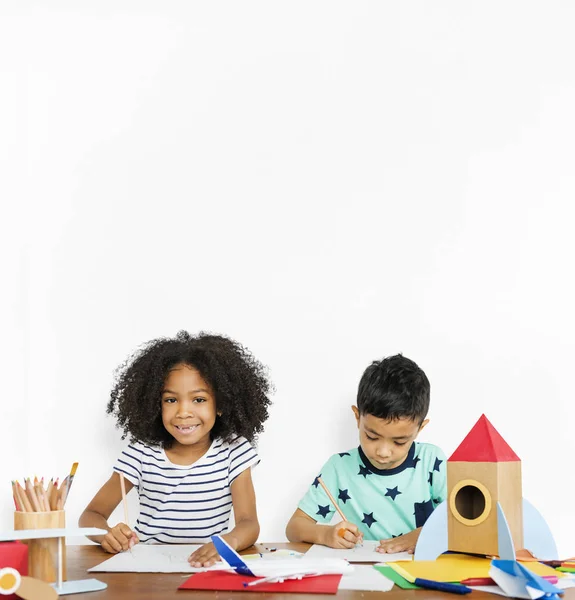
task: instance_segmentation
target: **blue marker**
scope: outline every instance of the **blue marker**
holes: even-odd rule
[[[463,585],[450,583],[441,582],[419,578],[415,578],[414,584],[423,588],[451,593],[460,594],[466,594],[471,592],[473,590],[471,588]]]

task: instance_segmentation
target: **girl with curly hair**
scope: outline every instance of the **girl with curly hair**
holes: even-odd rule
[[[255,497],[250,468],[260,462],[252,443],[268,416],[270,384],[264,367],[243,346],[227,337],[202,333],[194,336],[182,330],[175,338],[161,338],[150,341],[118,368],[107,411],[116,417],[118,426],[131,441],[117,460],[111,477],[98,492],[81,515],[79,522],[82,527],[98,527],[109,531],[106,535],[91,538],[112,554],[132,548],[138,542],[158,543],[203,544],[188,559],[193,567],[209,567],[219,558],[210,536],[226,532],[233,507],[235,527],[223,536],[234,549],[241,550],[256,542],[259,532]],[[125,522],[110,527],[107,520],[122,499],[120,473],[125,477],[126,492],[136,486],[140,503],[140,514],[133,531]]]

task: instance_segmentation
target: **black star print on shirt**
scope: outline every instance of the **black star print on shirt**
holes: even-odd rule
[[[331,512],[330,510],[330,506],[329,504],[325,506],[318,505],[318,509],[319,509],[316,514],[320,515],[324,518]]]
[[[398,490],[398,486],[394,487],[396,488],[387,488],[387,491],[385,495],[386,496],[390,497],[394,502],[396,497],[396,496],[401,494],[403,493]]]
[[[414,512],[416,524],[416,528],[423,526],[434,509],[431,499],[420,503],[414,503]]]
[[[350,456],[350,453],[348,452],[341,452],[343,453],[338,453],[340,457],[344,458],[342,457],[346,456]]]
[[[433,484],[433,471],[432,471],[430,472],[429,473],[428,482],[431,487]]]
[[[364,480],[367,476],[372,474],[370,470],[366,467],[362,465],[359,465],[360,470],[359,471],[358,475],[363,476],[364,476]]]
[[[406,469],[407,468],[416,468],[417,464],[421,459],[417,456],[411,459],[407,459],[404,464]]]
[[[439,472],[440,470],[440,466],[442,463],[444,461],[437,458],[436,457],[433,471]]]
[[[370,528],[373,523],[377,522],[377,521],[373,516],[373,512],[368,514],[364,513],[364,517],[362,520],[363,524],[364,523]]]
[[[345,504],[347,500],[351,500],[351,498],[348,493],[348,489],[343,490],[339,489],[339,492],[338,499],[342,500],[344,503]]]
[[[321,472],[314,480],[312,484],[316,489],[319,485],[319,477],[321,477]]]

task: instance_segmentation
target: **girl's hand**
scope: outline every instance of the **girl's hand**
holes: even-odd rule
[[[382,553],[392,553],[407,552],[411,554],[414,553],[416,544],[421,530],[421,527],[406,534],[393,538],[380,541],[380,546],[375,550]]]
[[[322,537],[323,537],[322,543],[328,547],[340,549],[349,549],[354,548],[356,544],[362,542],[363,536],[356,525],[346,521],[342,521],[331,527],[320,526],[325,530]]]
[[[129,526],[123,523],[119,523],[111,529],[103,538],[101,544],[102,548],[107,552],[114,554],[131,549],[135,544],[139,543],[139,539]]]
[[[188,559],[189,564],[194,568],[209,567],[215,564],[220,558],[218,553],[213,543],[209,543],[205,544],[192,553]]]

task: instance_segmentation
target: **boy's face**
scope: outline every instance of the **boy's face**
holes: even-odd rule
[[[401,465],[405,460],[412,444],[423,427],[427,424],[429,420],[424,420],[421,424],[406,418],[391,420],[382,419],[369,414],[360,415],[357,406],[352,406],[358,426],[361,446],[370,463],[377,469],[392,469]]]

